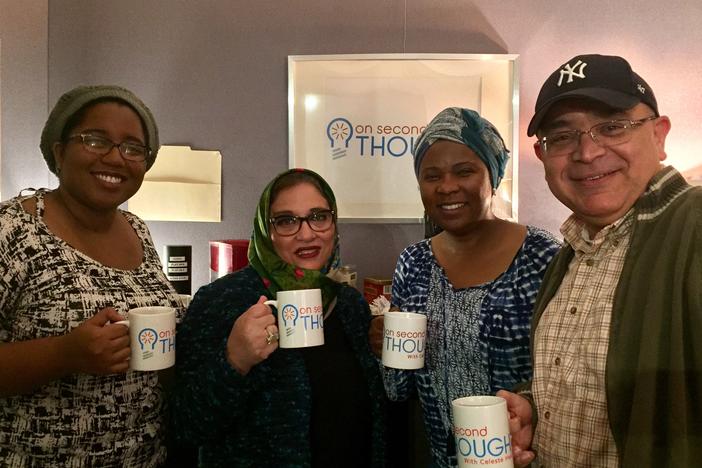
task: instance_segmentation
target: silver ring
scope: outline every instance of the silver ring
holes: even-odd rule
[[[267,334],[266,339],[266,343],[269,345],[273,343],[274,342],[279,340],[279,335],[276,333],[271,333],[269,329],[267,328],[265,329]]]

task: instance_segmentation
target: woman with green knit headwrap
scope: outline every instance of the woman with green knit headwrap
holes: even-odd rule
[[[256,212],[249,252],[249,266],[200,289],[193,300],[178,334],[177,384],[172,407],[178,438],[199,444],[201,463],[205,466],[354,466],[384,466],[383,387],[377,363],[366,340],[371,312],[356,289],[332,281],[326,274],[339,263],[339,240],[336,223],[336,205],[333,192],[324,179],[310,170],[295,169],[284,172],[272,180],[263,191]],[[321,289],[324,306],[324,345],[304,348],[279,348],[276,341],[277,329],[273,312],[264,302],[280,290]]]
[[[114,85],[77,86],[62,95],[49,113],[38,145],[50,171],[56,176],[57,186],[27,191],[0,204],[0,467],[162,467],[167,460],[164,387],[157,371],[135,371],[129,366],[130,351],[140,344],[130,340],[128,328],[120,324],[129,310],[139,307],[166,306],[176,308],[178,322],[184,311],[182,301],[165,275],[146,222],[119,207],[136,194],[159,152],[158,125],[149,107],[130,90]]]

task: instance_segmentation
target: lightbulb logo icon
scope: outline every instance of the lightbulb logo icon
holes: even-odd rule
[[[298,309],[294,305],[290,304],[286,304],[282,309],[282,315],[285,327],[295,327],[296,322],[299,316]]]
[[[337,159],[346,156],[346,150],[353,135],[353,128],[350,122],[346,119],[342,117],[337,117],[329,122],[326,132],[330,142],[332,159]]]
[[[157,333],[155,329],[149,328],[145,328],[140,331],[138,335],[138,339],[142,352],[145,347],[154,350],[157,342]]]

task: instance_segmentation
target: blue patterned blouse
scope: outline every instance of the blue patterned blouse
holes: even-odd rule
[[[424,368],[412,372],[385,368],[384,381],[387,392],[391,400],[405,400],[416,390],[423,408],[426,429],[429,436],[434,467],[456,466],[454,439],[451,433],[450,401],[463,396],[494,393],[500,389],[508,389],[520,382],[530,379],[532,371],[529,350],[529,326],[534,302],[546,268],[561,245],[549,232],[528,225],[525,241],[507,270],[491,283],[455,290],[432,254],[430,239],[419,242],[405,249],[400,256],[393,278],[392,303],[404,311],[420,312],[427,314],[427,341]]]

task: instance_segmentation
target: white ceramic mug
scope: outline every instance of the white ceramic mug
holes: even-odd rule
[[[495,396],[470,396],[456,399],[452,401],[453,422],[453,430],[456,442],[456,453],[459,467],[488,466],[502,468],[513,468],[513,459],[507,407],[505,399]]]
[[[384,366],[400,369],[418,369],[424,366],[425,345],[426,337],[426,315],[416,313],[391,311],[384,314],[384,327],[382,353],[382,362]]]
[[[131,355],[129,368],[133,370],[150,371],[165,369],[175,364],[176,327],[175,314],[175,308],[156,306],[136,308],[129,310],[127,320],[115,322],[129,327]]]
[[[277,310],[277,324],[279,332],[279,347],[284,348],[295,348],[324,345],[323,320],[323,309],[320,289],[277,291],[276,300],[267,300],[265,304],[274,306]]]

